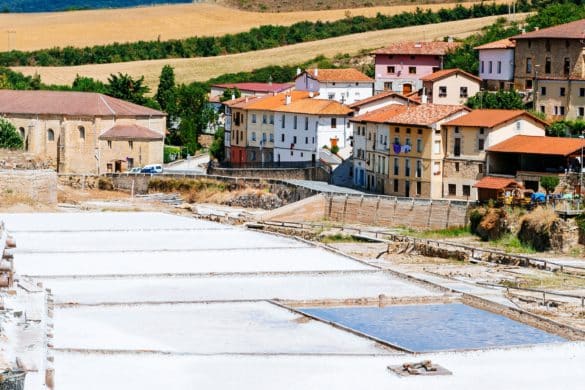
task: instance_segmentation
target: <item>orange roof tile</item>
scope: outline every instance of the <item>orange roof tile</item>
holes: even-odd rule
[[[246,103],[252,100],[258,99],[261,97],[255,96],[243,96],[235,99],[231,99],[223,102],[222,104],[228,106],[228,107],[241,108],[238,106],[242,103]]]
[[[445,42],[438,41],[434,42],[396,42],[386,47],[374,51],[372,54],[405,55],[444,55],[451,50],[457,48],[460,44],[456,42]]]
[[[523,116],[530,118],[544,126],[548,126],[548,123],[523,110],[513,110],[491,109],[478,109],[472,111],[466,115],[460,117],[446,123],[444,125],[453,126],[458,126],[481,127],[492,128],[501,124]]]
[[[354,111],[347,106],[333,100],[317,99],[311,98],[297,99],[293,96],[291,103],[288,105],[283,104],[274,110],[280,112],[321,115],[348,115]]]
[[[388,122],[394,124],[429,126],[451,115],[458,113],[458,112],[469,111],[469,109],[460,105],[423,104],[416,106],[407,106],[405,111],[391,118]]]
[[[423,81],[427,81],[434,82],[453,75],[458,74],[469,78],[478,82],[482,82],[480,78],[474,75],[457,68],[453,69],[446,69],[440,70],[425,76],[420,79]]]
[[[347,68],[345,69],[310,69],[305,72],[311,77],[321,82],[374,82],[374,80],[358,70],[353,68]],[[315,76],[315,71],[318,73]]]
[[[410,100],[411,103],[416,103],[413,99],[396,92],[390,91],[385,91],[387,92],[382,92],[371,97],[360,100],[353,103],[348,107],[354,108],[358,108],[366,104],[380,100],[390,97],[397,97],[402,99],[406,102]]]
[[[518,182],[511,178],[499,177],[490,176],[486,176],[475,183],[474,187],[484,189],[488,189],[497,190],[506,188],[512,185],[520,186]]]
[[[512,40],[508,38],[503,39],[491,42],[478,46],[473,49],[478,50],[498,49],[502,49],[515,48],[516,44],[515,41]]]
[[[387,106],[367,113],[356,117],[351,119],[352,122],[363,122],[386,123],[389,121],[395,116],[407,110],[407,106],[403,105],[394,104],[394,105]]]
[[[292,102],[293,101],[301,100],[305,99],[309,99],[310,92],[304,91],[290,91],[292,92],[265,96],[250,102],[246,104],[244,104],[242,108],[249,110],[260,110],[275,111],[281,106],[285,105],[286,96],[290,94]]]
[[[585,19],[581,19],[576,21],[552,27],[542,29],[515,36],[511,38],[516,40],[523,39],[546,38],[571,39],[585,39]]]
[[[532,154],[543,155],[568,156],[578,152],[585,146],[585,139],[574,138],[527,136],[517,135],[495,145],[488,149],[489,152],[510,153]]]
[[[99,136],[99,140],[142,140],[144,141],[161,140],[164,138],[163,134],[158,133],[152,130],[145,127],[133,124],[123,124],[114,126]]]

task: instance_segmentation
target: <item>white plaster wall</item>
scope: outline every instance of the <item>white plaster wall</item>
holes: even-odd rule
[[[502,126],[497,129],[490,132],[486,139],[485,149],[489,149],[491,147],[516,135],[537,136],[545,136],[545,130],[543,125],[533,120],[526,118],[520,118]],[[517,123],[519,123],[519,128],[517,127]]]
[[[320,83],[318,99],[322,99],[334,100],[346,104],[352,104],[357,101],[373,96],[373,82],[365,83],[357,83]],[[334,94],[333,99],[328,98],[330,94]]]
[[[479,58],[480,62],[479,77],[484,80],[512,81],[514,77],[514,49],[490,49],[488,50],[479,50]],[[502,61],[502,68],[501,73],[497,74],[497,62]],[[489,72],[489,61],[492,61],[492,73]],[[484,71],[482,72],[481,64],[483,60],[484,64]]]

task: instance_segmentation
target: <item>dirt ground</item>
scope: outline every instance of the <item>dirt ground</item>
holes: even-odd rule
[[[350,9],[362,7],[374,7],[378,8],[391,5],[397,6],[404,5],[411,5],[415,1],[409,0],[323,0],[319,1],[301,0],[218,0],[217,3],[226,5],[235,8],[265,12],[284,12],[300,10],[319,10],[342,9]],[[420,6],[431,4],[439,4],[452,3],[452,0],[419,0],[415,3]]]
[[[183,38],[194,36],[217,36],[247,31],[254,27],[270,24],[279,25],[289,25],[302,21],[331,21],[341,19],[347,16],[345,9],[339,9],[319,11],[301,11],[281,13],[251,12],[224,7],[218,4],[200,3],[167,5],[121,9],[57,12],[52,13],[0,14],[0,25],[3,29],[0,41],[0,51],[15,50],[32,50],[46,48],[71,46],[82,47],[119,42],[130,42],[142,40],[165,40]],[[414,10],[420,3],[415,4],[392,6],[355,8],[349,11],[351,15],[375,16],[379,12],[386,14],[392,14]],[[450,1],[450,4],[430,4],[423,7],[433,9],[452,7],[456,4],[468,5],[472,3]],[[503,4],[510,0],[497,0]]]
[[[28,75],[39,74],[44,83],[51,84],[70,85],[78,74],[106,82],[110,74],[119,72],[127,73],[134,77],[144,76],[146,84],[154,91],[157,87],[161,70],[164,65],[170,65],[175,68],[176,82],[181,83],[188,83],[196,81],[205,81],[223,74],[249,71],[269,65],[295,65],[312,59],[319,55],[333,57],[338,54],[357,54],[364,50],[379,48],[397,40],[420,40],[425,41],[440,40],[447,36],[461,38],[477,32],[483,27],[495,23],[497,16],[444,23],[434,25],[417,26],[355,34],[323,40],[257,51],[224,56],[181,59],[171,59],[64,67],[13,67],[12,69]],[[527,14],[517,14],[513,20],[523,20]]]

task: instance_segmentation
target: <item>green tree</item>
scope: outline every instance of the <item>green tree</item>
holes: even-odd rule
[[[547,129],[547,133],[549,136],[558,137],[565,137],[569,135],[571,130],[570,128],[565,121],[558,121],[550,125]]]
[[[167,119],[167,127],[169,127],[176,108],[175,94],[176,90],[174,69],[169,65],[165,65],[162,69],[159,81],[157,92],[154,99],[160,104],[160,108],[168,114]]]
[[[540,185],[546,190],[547,194],[553,192],[560,182],[559,177],[549,176],[545,176],[540,178]]]
[[[21,149],[23,146],[23,140],[20,135],[17,131],[13,124],[4,118],[0,118],[0,148],[15,149]]]
[[[177,131],[177,137],[181,145],[185,147],[188,153],[193,154],[199,149],[198,136],[208,125],[214,118],[214,112],[208,103],[208,91],[204,85],[197,83],[193,83],[188,85],[180,85],[177,89],[176,97],[177,105],[177,110],[176,114],[178,118],[179,124]]]
[[[229,88],[225,89],[221,97],[220,96],[220,101],[223,102],[230,100],[233,98],[237,98],[241,97],[241,91],[236,87],[232,88],[234,89]]]
[[[72,84],[72,90],[76,91],[85,92],[89,92],[106,93],[108,90],[106,85],[102,82],[89,77],[79,76],[81,75],[76,75],[76,77]]]
[[[214,135],[214,140],[210,146],[209,151],[211,158],[217,159],[219,161],[223,161],[225,158],[224,127],[219,127]]]
[[[135,103],[135,104],[144,105],[148,103],[148,99],[145,95],[151,90],[144,84],[144,75],[138,79],[133,79],[130,75],[119,73],[117,75],[111,74],[108,80],[107,90],[107,94],[113,97]]]
[[[515,91],[507,91],[501,90],[495,93],[486,91],[478,93],[474,96],[469,98],[466,104],[469,107],[475,109],[524,109],[524,103],[520,94]]]

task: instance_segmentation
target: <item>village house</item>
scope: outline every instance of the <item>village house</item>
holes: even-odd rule
[[[472,200],[478,200],[478,189],[477,182],[486,175],[486,150],[512,137],[519,135],[544,137],[547,123],[522,110],[506,110],[483,109],[474,111],[443,124],[446,133],[444,149],[445,153],[443,167],[443,197],[450,198]],[[495,181],[491,181],[487,184],[493,185]]]
[[[284,104],[273,110],[276,111],[274,129],[274,161],[278,163],[285,162],[309,162],[314,163],[319,160],[319,152],[322,147],[334,148],[332,147],[344,148],[350,144],[351,130],[349,119],[353,111],[347,106],[333,100],[324,100],[315,98],[308,95],[304,98],[298,98],[294,93],[286,95]]]
[[[516,41],[515,54],[515,68],[514,83],[517,90],[524,91],[529,94],[536,110],[555,120],[560,119],[573,119],[585,116],[585,49],[583,45],[585,38],[585,19],[573,22],[518,35],[511,38]]]
[[[60,173],[99,174],[110,172],[122,172],[137,166],[163,162],[163,149],[166,130],[166,114],[162,112],[97,93],[52,91],[30,91],[0,90],[0,114],[7,119],[16,127],[24,141],[25,149],[39,158],[46,160]]]
[[[247,144],[247,115],[245,107],[251,101],[259,98],[252,96],[253,97],[246,96],[223,102],[226,114],[224,140],[226,147],[226,160],[236,164],[247,163],[247,154],[246,150]]]
[[[254,82],[245,82],[241,83],[231,83],[215,84],[210,87],[209,102],[219,102],[224,92],[228,89],[232,90],[236,89],[240,91],[241,97],[252,96],[260,97],[263,96],[289,92],[294,89],[294,84],[290,83],[274,83],[270,82],[266,83]]]
[[[394,104],[403,105],[412,104],[419,105],[419,101],[405,96],[399,93],[391,91],[383,91],[371,97],[355,102],[349,106],[354,112],[354,116],[362,115],[369,112],[391,105],[396,105]]]
[[[350,104],[373,96],[374,88],[374,80],[354,68],[340,69],[321,69],[316,68],[302,72],[298,68],[295,80],[295,89],[298,91],[304,91],[313,92],[317,99],[335,100],[343,104]]]
[[[514,65],[515,41],[506,38],[504,39],[488,43],[474,48],[478,51],[479,57],[479,76],[482,81],[482,88],[489,91],[506,90],[510,90],[514,88]]]
[[[481,81],[478,77],[458,69],[443,69],[422,77],[423,87],[421,93],[421,100],[423,103],[444,104],[450,105],[465,104],[468,98],[475,96],[480,90]]]
[[[452,42],[397,42],[385,48],[379,49],[372,53],[375,57],[375,92],[388,91],[395,91],[406,95],[412,92],[420,90],[423,87],[421,78],[437,71],[443,69],[443,58],[450,51],[456,48],[460,44]]]

